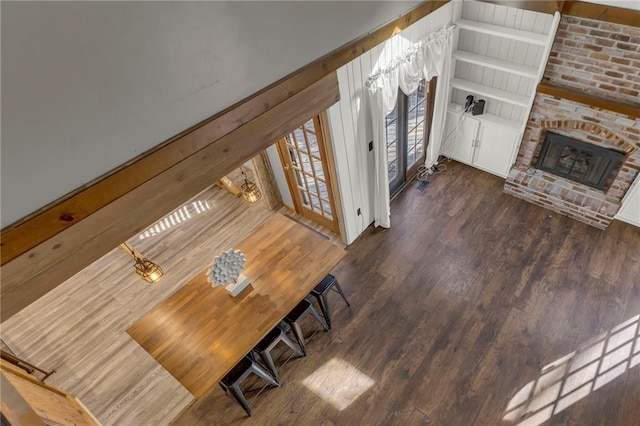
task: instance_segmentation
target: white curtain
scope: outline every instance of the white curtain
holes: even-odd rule
[[[451,59],[453,26],[436,32],[419,42],[413,44],[400,56],[396,58],[384,69],[369,78],[367,82],[371,108],[373,131],[375,179],[374,206],[374,226],[390,227],[389,184],[387,166],[387,154],[385,125],[386,116],[396,107],[398,88],[408,95],[414,92],[418,87],[420,81],[423,77],[428,81],[438,75],[433,122],[426,155],[425,165],[430,168],[437,160],[442,142]]]

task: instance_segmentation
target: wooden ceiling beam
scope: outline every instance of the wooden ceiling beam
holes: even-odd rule
[[[87,217],[193,154],[247,122],[255,118],[346,64],[365,52],[388,39],[400,30],[404,29],[451,1],[425,1],[394,20],[322,57],[255,94],[190,128],[114,170],[2,230],[0,246],[0,264],[3,265]]]
[[[295,128],[326,109],[339,100],[338,75],[334,72],[202,149],[167,169],[88,216],[5,264],[2,268],[2,281],[0,285],[1,319],[4,321],[129,238],[223,177],[240,164],[266,148]]]
[[[423,2],[386,24],[320,58],[253,95],[175,136],[120,167],[2,230],[0,247],[2,320],[8,318],[148,225],[245,161],[283,136],[286,132],[274,131],[272,120],[282,126],[287,125],[278,114],[288,114],[297,119],[319,105],[309,95],[308,89],[324,103],[315,115],[337,100],[337,94],[322,79],[337,82],[334,73],[337,69],[448,3],[450,0]],[[315,93],[311,87],[323,87],[329,91],[324,95]],[[300,99],[300,94],[306,101],[290,110]],[[294,128],[303,121],[285,130]]]
[[[562,15],[566,15],[595,20],[608,22],[630,26],[640,27],[640,11],[636,10],[578,1],[565,1],[562,11]]]

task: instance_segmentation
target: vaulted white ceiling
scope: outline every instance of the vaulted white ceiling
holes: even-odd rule
[[[129,160],[187,128],[250,95],[321,56],[393,19],[419,2],[320,1],[280,2],[3,2],[1,6],[2,78],[1,222],[4,227]]]

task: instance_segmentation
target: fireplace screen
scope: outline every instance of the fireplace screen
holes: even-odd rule
[[[599,189],[606,189],[619,169],[625,157],[625,153],[615,150],[601,147],[557,134],[551,132],[547,132],[536,167],[562,177]]]

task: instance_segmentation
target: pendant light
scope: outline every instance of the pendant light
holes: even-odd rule
[[[239,167],[244,179],[244,183],[241,186],[241,191],[244,199],[248,202],[253,204],[260,200],[261,196],[260,191],[255,183],[249,181],[244,171],[242,166]]]
[[[133,257],[135,262],[134,267],[138,276],[147,282],[152,283],[158,282],[164,273],[163,269],[158,265],[142,256],[126,243],[119,244],[123,250]]]

